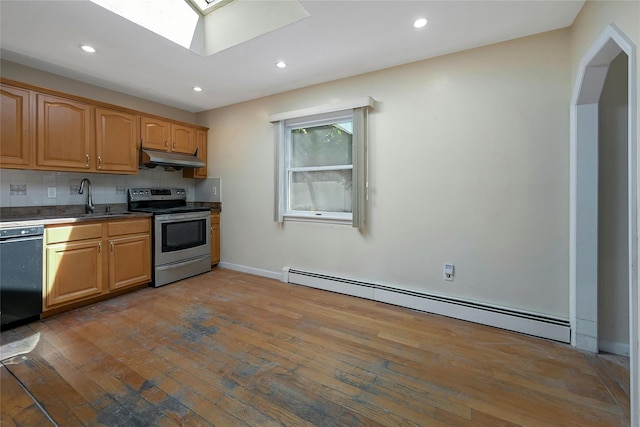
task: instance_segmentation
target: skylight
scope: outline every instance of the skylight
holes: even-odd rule
[[[202,14],[207,14],[235,0],[188,0],[200,10]]]
[[[89,0],[96,4],[185,48],[204,56],[207,56],[271,32],[309,16],[305,9],[295,0],[271,0],[253,1],[231,0]],[[251,21],[251,25],[244,24]]]
[[[186,1],[166,0],[91,0],[92,2],[137,24],[190,50],[200,15]]]

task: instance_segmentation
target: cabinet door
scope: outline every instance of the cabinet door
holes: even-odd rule
[[[108,171],[126,173],[136,173],[138,168],[137,149],[137,143],[139,139],[139,126],[135,115],[108,109],[100,108],[96,108],[95,112],[96,138],[97,171]]]
[[[220,214],[217,212],[211,214],[211,239],[210,237],[211,245],[211,263],[212,265],[220,263]]]
[[[196,130],[196,147],[198,151],[197,156],[203,160],[207,163],[207,132],[202,130]],[[201,168],[185,168],[183,171],[183,177],[192,178],[207,178],[208,174],[207,166]]]
[[[92,140],[91,135],[91,105],[49,95],[37,94],[37,133],[36,138],[37,166],[70,169],[88,170],[93,169],[91,155]]]
[[[54,245],[50,245],[46,247],[45,299],[47,307],[53,307],[64,304],[71,303],[102,294],[102,241],[83,241]]]
[[[150,259],[151,255],[150,238],[149,234],[117,238],[109,240],[110,251],[109,256],[109,289],[112,291],[130,286],[151,282],[151,272]]]
[[[183,153],[192,154],[195,150],[195,139],[196,129],[191,127],[174,124],[172,124],[172,140],[171,151]]]
[[[167,151],[169,151],[169,140],[171,136],[170,133],[171,126],[168,122],[158,119],[143,116],[140,119],[140,129],[142,141],[142,147],[152,149]]]
[[[1,119],[0,126],[0,167],[26,167],[32,164],[31,157],[30,104],[30,91],[5,85],[0,85],[0,115]]]

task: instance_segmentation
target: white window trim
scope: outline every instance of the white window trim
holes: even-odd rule
[[[363,228],[365,224],[365,206],[367,198],[367,133],[367,122],[368,110],[374,108],[375,102],[370,96],[357,99],[287,112],[272,114],[269,120],[274,123],[275,137],[275,164],[276,168],[274,188],[274,221],[282,223],[286,220],[333,223],[334,224],[350,224],[356,228]],[[306,124],[325,121],[329,116],[334,118],[339,111],[352,110],[348,115],[352,115],[354,136],[352,162],[353,175],[352,194],[352,213],[325,212],[287,211],[286,200],[286,182],[287,136],[287,128],[293,127],[300,123]],[[337,169],[345,169],[343,166]]]
[[[367,108],[374,109],[375,105],[375,100],[369,96],[365,97],[328,104],[285,112],[271,114],[269,119],[271,123],[280,122],[286,120],[308,117],[328,113],[334,113],[339,111],[353,109],[362,107]]]

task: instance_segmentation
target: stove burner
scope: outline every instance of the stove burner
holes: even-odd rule
[[[163,214],[210,211],[210,208],[202,207],[187,206],[186,197],[187,193],[185,189],[177,188],[130,188],[128,192],[128,211],[152,213],[156,215]]]
[[[152,207],[142,208],[131,208],[128,210],[135,212],[143,212],[155,214],[185,213],[192,212],[210,211],[211,209],[207,207],[198,207],[178,206],[180,207],[162,208],[156,208]]]

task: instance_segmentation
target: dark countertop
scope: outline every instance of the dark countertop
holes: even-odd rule
[[[8,207],[0,207],[0,228],[40,225],[46,225],[70,223],[80,223],[82,222],[112,220],[130,218],[143,218],[153,216],[149,213],[139,212],[127,212],[127,204],[113,204],[109,205],[96,205],[94,213],[86,214],[84,205],[42,206]],[[196,202],[187,204],[190,206],[199,206],[210,207],[212,211],[221,211],[221,204],[214,202]],[[107,213],[107,207],[111,209]]]

